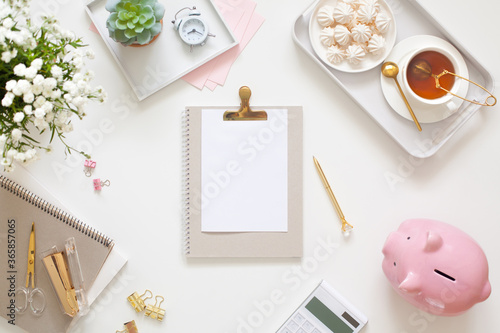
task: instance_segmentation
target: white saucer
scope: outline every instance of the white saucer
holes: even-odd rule
[[[327,47],[320,42],[320,34],[323,28],[317,21],[317,15],[319,10],[325,5],[335,7],[339,1],[335,0],[320,0],[316,6],[311,16],[309,23],[309,38],[314,51],[318,56],[327,66],[340,71],[352,73],[363,72],[371,69],[381,64],[391,51],[394,46],[396,38],[396,24],[392,10],[384,0],[378,0],[381,8],[380,10],[389,16],[392,20],[388,31],[382,35],[386,41],[386,45],[384,51],[378,55],[367,54],[359,64],[352,64],[345,60],[337,64],[334,64],[329,61],[326,56]]]
[[[428,47],[441,47],[456,57],[457,60],[462,68],[467,68],[465,61],[459,51],[450,43],[438,37],[427,35],[416,35],[403,40],[396,45],[385,61],[392,61],[399,65],[405,63],[411,52]],[[444,105],[439,105],[431,106],[409,99],[409,102],[416,117],[420,123],[431,123],[443,120],[455,113],[463,102],[463,100],[456,97],[452,99],[457,106],[455,110],[450,110]],[[380,73],[382,90],[386,100],[397,113],[408,120],[413,121],[400,93],[393,79],[386,77]],[[460,96],[465,96],[469,85],[463,84],[458,94]],[[402,80],[402,76],[399,72],[397,80]],[[401,81],[398,82],[403,86]]]

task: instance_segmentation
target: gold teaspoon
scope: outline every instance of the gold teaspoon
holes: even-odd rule
[[[410,105],[403,92],[397,79],[397,76],[399,72],[399,69],[397,65],[393,62],[385,62],[382,66],[381,71],[384,76],[389,78],[393,78],[406,105],[409,111],[411,116],[419,131],[423,131]]]

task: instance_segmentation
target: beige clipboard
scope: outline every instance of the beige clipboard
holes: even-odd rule
[[[201,144],[202,110],[220,109],[235,110],[235,107],[207,107],[197,106],[193,107],[187,107],[184,113],[184,158],[185,214],[184,218],[185,228],[185,252],[187,257],[301,257],[303,252],[303,127],[302,106],[288,106],[254,107],[259,110],[274,109],[286,109],[288,116],[287,146],[288,152],[287,168],[288,172],[287,204],[288,228],[287,232],[202,232],[201,209],[201,197],[192,194],[201,192]]]

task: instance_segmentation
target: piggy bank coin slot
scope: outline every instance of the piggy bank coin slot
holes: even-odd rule
[[[457,280],[453,277],[439,270],[435,269],[434,272],[452,281],[453,281]]]

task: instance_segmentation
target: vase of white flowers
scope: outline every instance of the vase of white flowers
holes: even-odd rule
[[[82,119],[85,115],[84,108],[89,101],[105,102],[106,94],[102,87],[91,88],[90,82],[93,77],[93,72],[84,69],[84,58],[92,59],[94,56],[91,50],[82,49],[85,45],[71,32],[62,29],[54,18],[42,17],[43,21],[40,26],[36,26],[29,17],[29,0],[1,0],[0,5],[0,129],[0,163],[7,172],[14,169],[14,162],[25,163],[38,159],[40,150],[49,151],[52,140],[57,137],[63,142],[67,153],[76,150],[65,143],[65,135],[73,130],[72,120],[76,118]],[[84,151],[77,151],[83,155],[89,157]]]

